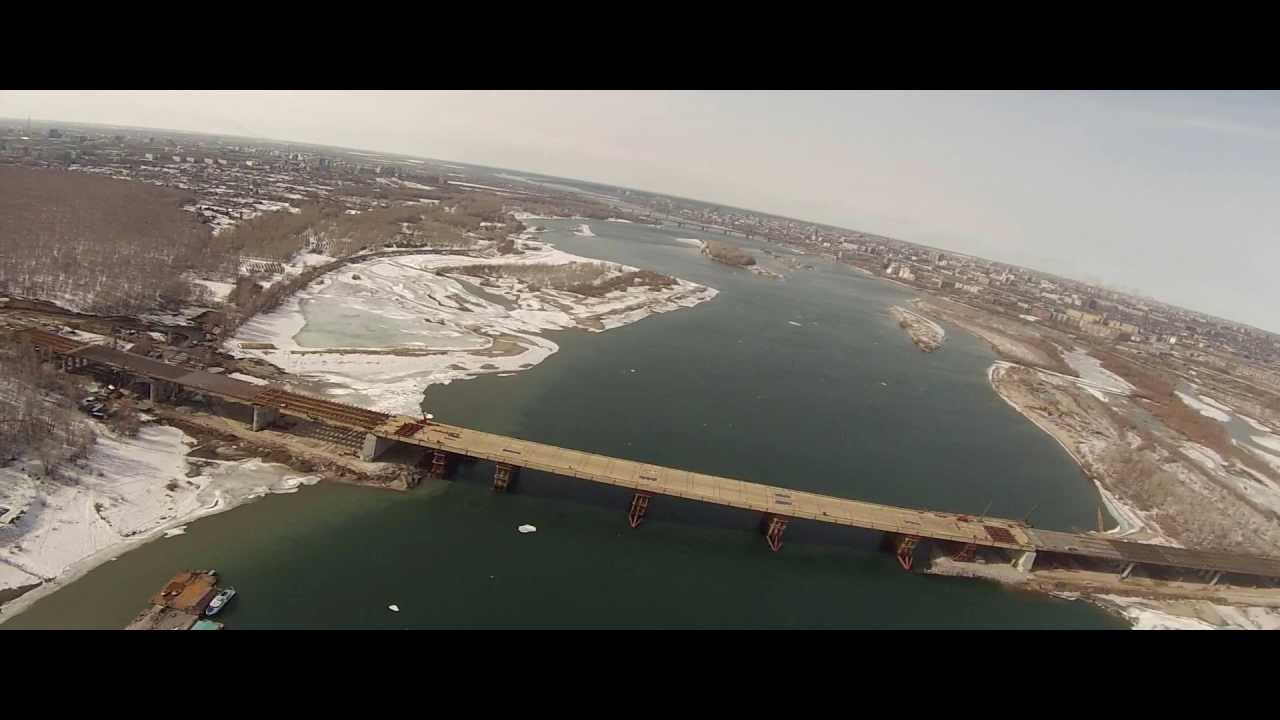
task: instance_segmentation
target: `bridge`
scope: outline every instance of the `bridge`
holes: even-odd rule
[[[781,549],[783,535],[790,521],[802,520],[880,532],[904,569],[911,570],[916,547],[925,540],[941,544],[954,560],[973,560],[978,550],[1001,553],[1019,570],[1030,571],[1039,558],[1079,558],[1113,568],[1125,578],[1138,567],[1194,572],[1212,586],[1227,575],[1265,584],[1280,580],[1280,558],[1181,548],[1112,539],[1098,535],[1057,532],[1035,528],[1021,521],[877,504],[666,467],[498,435],[416,417],[392,415],[303,394],[273,385],[255,384],[29,328],[15,333],[15,339],[70,371],[96,365],[123,372],[148,383],[152,401],[161,401],[184,389],[253,407],[253,430],[264,429],[284,415],[361,433],[364,438],[359,457],[372,463],[395,446],[420,447],[430,459],[431,474],[445,478],[456,459],[471,458],[495,463],[494,490],[506,491],[525,468],[631,490],[628,520],[632,527],[640,526],[656,496],[670,497],[740,509],[760,514],[760,530],[773,551]]]
[[[678,229],[687,227],[709,233],[718,232],[723,235],[739,235],[747,239],[753,238],[753,233],[749,230],[745,230],[735,227],[729,227],[707,224],[697,221],[675,216],[665,215],[658,218],[666,224],[674,224]]]

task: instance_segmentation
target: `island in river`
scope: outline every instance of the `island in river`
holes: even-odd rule
[[[716,261],[728,265],[738,267],[749,267],[756,265],[756,258],[750,253],[734,245],[719,240],[707,239],[703,241],[702,253]]]
[[[890,307],[890,313],[898,322],[900,327],[907,331],[912,340],[922,352],[932,352],[941,347],[945,338],[945,330],[937,323],[919,314],[897,305]]]

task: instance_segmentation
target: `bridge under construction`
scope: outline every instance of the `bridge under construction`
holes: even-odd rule
[[[1195,573],[1211,586],[1226,576],[1266,585],[1280,578],[1280,558],[1181,548],[1111,539],[1099,535],[1057,532],[1035,528],[1021,521],[892,506],[744,481],[538,443],[409,416],[396,416],[302,394],[272,384],[260,385],[160,361],[107,346],[89,343],[29,328],[16,333],[15,339],[70,371],[97,365],[125,373],[149,384],[151,400],[161,402],[185,390],[253,407],[253,430],[265,429],[284,415],[361,433],[365,439],[358,453],[363,460],[374,461],[396,446],[421,447],[435,477],[445,477],[456,459],[471,458],[494,463],[493,489],[505,492],[524,468],[626,489],[632,493],[627,515],[632,528],[642,523],[656,497],[669,497],[736,508],[759,514],[761,531],[772,550],[779,550],[788,523],[801,520],[881,532],[903,568],[911,570],[916,549],[923,540],[940,544],[954,560],[973,560],[978,550],[1002,553],[1015,567],[1028,572],[1040,558],[1080,558],[1110,566],[1125,578],[1137,568],[1165,568]]]

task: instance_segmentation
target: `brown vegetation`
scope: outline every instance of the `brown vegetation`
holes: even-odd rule
[[[733,245],[717,240],[705,240],[702,252],[718,262],[734,266],[746,267],[756,264],[756,259],[751,254]]]
[[[413,204],[371,209],[349,215],[344,207],[332,204],[318,204],[306,206],[296,213],[268,213],[249,220],[219,236],[215,242],[221,253],[286,260],[309,246],[320,252],[336,257],[344,257],[375,247],[406,248],[453,248],[474,246],[479,239],[498,240],[524,229],[506,214],[497,198],[472,194],[460,198],[451,206]],[[499,227],[481,227],[486,223],[500,223]]]
[[[49,169],[0,166],[0,291],[78,306],[90,312],[113,314],[142,311],[189,301],[194,290],[180,275],[186,270],[206,270],[226,266],[226,257],[219,257],[209,245],[210,231],[181,207],[190,199],[184,193],[143,183]]]
[[[611,218],[620,218],[639,222],[641,218],[612,206],[584,199],[559,198],[553,201],[543,201],[531,199],[519,201],[520,209],[533,214],[557,217],[580,217],[597,220],[603,220]]]
[[[1076,386],[1051,382],[1028,368],[1008,368],[997,376],[996,390],[1068,447],[1084,471],[1141,511],[1147,512],[1166,535],[1188,546],[1209,549],[1262,552],[1280,540],[1280,528],[1246,499],[1209,477],[1195,462],[1182,456],[1176,448],[1145,431],[1137,431],[1132,421],[1115,405],[1103,403]],[[1127,432],[1136,431],[1139,437],[1136,447],[1131,445]]]
[[[1136,388],[1140,396],[1152,401],[1146,409],[1170,429],[1189,440],[1212,450],[1225,459],[1232,459],[1247,467],[1268,477],[1276,477],[1274,470],[1266,463],[1234,445],[1228,433],[1221,423],[1188,406],[1175,393],[1178,379],[1170,373],[1136,363],[1111,352],[1096,350],[1092,354],[1099,359],[1103,367],[1119,376]]]
[[[1098,460],[1110,485],[1139,509],[1153,514],[1162,531],[1187,546],[1210,550],[1272,554],[1280,535],[1276,525],[1228,491],[1211,481],[1198,483],[1193,487],[1162,465],[1151,450],[1131,450],[1122,444],[1114,444]]]
[[[592,262],[572,262],[560,264],[531,264],[509,265],[480,264],[448,268],[442,272],[486,278],[514,278],[524,283],[532,290],[550,289],[590,297],[603,297],[609,293],[636,286],[655,287],[671,287],[676,283],[673,278],[648,270],[616,272],[607,264]]]
[[[136,436],[141,427],[141,419],[132,401],[125,398],[117,402],[112,412],[107,419],[108,426],[117,433],[131,437]]]
[[[303,248],[306,232],[326,220],[333,220],[342,216],[343,210],[340,206],[315,204],[302,207],[298,213],[284,212],[265,213],[242,223],[220,234],[213,242],[223,254],[234,257],[240,255],[287,260]]]
[[[41,365],[33,355],[21,353],[9,356],[0,356],[0,463],[7,462],[25,453],[40,461],[47,472],[51,472],[61,463],[84,456],[93,445],[95,436],[87,418],[76,410],[73,402],[80,392],[74,379],[50,367]]]
[[[1028,345],[1044,354],[1048,361],[1046,368],[1062,374],[1078,378],[1078,372],[1067,363],[1060,347],[1056,342],[1042,335],[1023,336],[1021,339]]]

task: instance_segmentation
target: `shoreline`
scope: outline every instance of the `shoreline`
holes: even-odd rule
[[[11,568],[9,581],[0,591],[15,595],[0,603],[0,625],[99,567],[149,543],[179,534],[186,525],[236,508],[270,494],[294,493],[325,478],[261,460],[268,452],[238,461],[190,457],[196,440],[169,421],[144,425],[144,439],[164,436],[170,444],[154,448],[154,459],[168,468],[167,474],[155,472],[152,484],[161,485],[166,478],[177,484],[184,507],[160,511],[108,484],[69,491],[50,489],[33,478],[29,501],[45,504],[28,518],[9,556],[0,555],[0,568]],[[715,299],[718,290],[676,278],[671,288],[634,288],[598,298],[575,298],[562,293],[548,293],[536,309],[528,307],[528,293],[518,282],[480,289],[514,301],[511,314],[447,277],[449,266],[479,264],[599,262],[615,270],[629,266],[571,255],[525,236],[524,254],[516,256],[480,257],[422,254],[439,267],[411,269],[415,273],[443,279],[456,292],[439,305],[447,316],[450,302],[460,315],[477,306],[512,318],[523,332],[492,326],[479,328],[486,347],[417,347],[405,356],[394,353],[405,348],[376,347],[363,354],[356,348],[337,348],[334,355],[387,365],[397,361],[407,365],[436,358],[448,377],[429,376],[423,385],[409,388],[415,414],[427,387],[491,373],[511,373],[533,367],[559,349],[541,332],[576,328],[590,332],[601,332]],[[308,299],[304,290],[289,297],[278,310],[253,319],[223,345],[233,357],[271,361],[277,352],[326,353],[328,348],[303,348],[293,340],[308,324],[301,305]],[[85,506],[119,505],[140,528],[136,531],[84,515]],[[69,531],[74,547],[61,553],[69,559],[64,565],[44,553],[48,535],[53,527],[65,531],[55,539],[65,542]],[[356,268],[341,266],[309,286],[323,291],[341,274],[369,274],[375,265],[366,263]],[[390,385],[386,373],[371,377],[364,389],[395,401],[394,376]],[[424,317],[424,305],[393,290],[385,295],[405,303],[395,310]],[[239,342],[279,341],[278,351],[240,350]],[[72,471],[90,475],[103,460],[95,447],[85,468]],[[42,541],[36,563],[26,560],[30,552],[20,546],[27,540]],[[308,381],[318,375],[285,368],[289,381]],[[476,367],[455,369],[460,355],[474,355]],[[51,508],[47,500],[69,494],[64,507]],[[402,264],[409,258],[385,258],[387,265]],[[334,395],[349,395],[356,390],[340,386]],[[187,476],[192,465],[202,467],[199,475]],[[458,323],[464,331],[476,329],[472,323]],[[318,374],[319,379],[331,382],[333,375]],[[74,544],[78,533],[90,540]],[[111,441],[128,445],[128,439]]]
[[[1215,590],[1176,582],[1144,584],[1143,580],[1120,583],[1107,573],[1033,570],[1027,577],[1014,581],[992,574],[989,579],[1026,589],[1086,601],[1125,620],[1135,629],[1173,629],[1187,627],[1207,629],[1254,629],[1278,627],[1280,620],[1275,608],[1280,605],[1280,596],[1261,597],[1265,593],[1251,588],[1225,585]],[[1144,513],[1109,489],[1090,469],[1091,464],[1067,439],[1072,436],[1068,431],[1048,425],[1001,389],[1001,373],[1014,367],[1034,373],[1043,380],[1051,382],[1056,373],[1005,361],[995,361],[988,369],[988,380],[996,395],[1040,430],[1053,438],[1097,489],[1100,499],[1117,526],[1094,535],[1181,547]],[[1097,384],[1065,376],[1058,381],[1069,381],[1087,391]],[[1114,394],[1127,394],[1115,388],[1109,388]],[[1149,537],[1134,538],[1138,533]],[[1071,592],[1059,593],[1068,587]]]
[[[297,472],[285,465],[266,462],[257,457],[239,460],[214,460],[198,459],[202,472],[186,480],[206,479],[190,496],[190,500],[199,502],[201,493],[211,493],[213,497],[164,518],[138,511],[136,504],[129,507],[133,512],[117,526],[101,520],[117,537],[96,545],[94,550],[63,565],[50,578],[9,561],[5,563],[41,580],[24,592],[0,604],[0,626],[23,612],[41,599],[73,583],[95,569],[149,543],[179,534],[179,530],[201,519],[226,512],[270,494],[290,494],[320,481],[321,477]],[[63,529],[66,523],[76,524],[74,505],[54,510],[46,519],[47,510],[41,513],[44,523],[31,528],[18,538],[19,544],[29,536],[39,539],[49,533],[49,523],[55,529]],[[189,434],[170,425],[148,424],[153,432],[173,431],[181,435],[181,451],[169,453],[164,459],[190,467],[192,447]],[[88,497],[77,497],[81,502],[101,504],[108,497],[98,494],[102,488],[78,487],[70,491]],[[122,534],[123,522],[143,522],[145,530]],[[109,466],[108,460],[98,456],[96,473]],[[101,532],[88,528],[91,541],[99,541]],[[95,470],[92,465],[82,471],[91,475]],[[43,537],[42,548],[47,545],[49,538]],[[254,473],[263,473],[268,477],[256,477]]]
[[[1034,368],[1007,361],[996,360],[988,369],[988,380],[994,394],[1057,443],[1069,456],[1083,475],[1093,484],[1112,518],[1118,526],[1101,534],[1124,537],[1141,530],[1150,530],[1143,525],[1135,509],[1123,503],[1092,474],[1086,466],[1086,462],[1079,454],[1077,449],[1069,446],[1053,429],[1044,425],[1041,420],[1028,412],[1020,405],[1001,392],[997,384],[997,379],[1000,370],[1010,367],[1019,367],[1040,373],[1040,368]]]
[[[326,394],[385,412],[417,414],[429,387],[493,373],[514,373],[537,366],[560,349],[547,333],[558,330],[601,332],[638,322],[649,316],[697,306],[716,297],[718,290],[678,278],[668,287],[635,286],[596,297],[539,288],[522,279],[520,272],[581,264],[600,265],[607,275],[637,270],[626,265],[574,255],[524,234],[518,236],[520,254],[502,256],[433,254],[409,255],[366,263],[358,270],[342,269],[316,280],[287,299],[278,309],[248,321],[222,347],[234,357],[268,362],[302,382],[324,382]],[[329,316],[342,315],[345,323],[378,327],[374,335],[342,337],[342,326]],[[477,265],[512,268],[510,276],[482,277],[455,272]],[[241,343],[268,343],[273,349],[242,348]]]
[[[916,346],[923,352],[930,353],[940,349],[945,341],[946,335],[945,329],[938,323],[920,314],[901,306],[895,305],[889,308],[890,315],[894,318]]]

